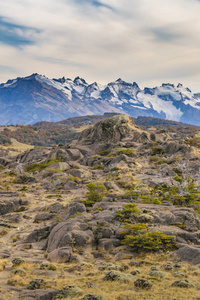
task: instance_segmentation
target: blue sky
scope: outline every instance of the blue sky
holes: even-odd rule
[[[130,82],[136,81],[142,87],[147,86],[151,87],[166,82],[176,83],[180,82],[189,87],[195,92],[200,90],[200,1],[196,0],[112,0],[108,1],[104,0],[19,0],[0,0],[0,53],[1,57],[0,68],[0,83],[19,76],[26,76],[36,72],[51,78],[63,76],[73,78],[79,75],[85,78],[89,83],[96,81],[100,83],[106,83],[121,78]]]

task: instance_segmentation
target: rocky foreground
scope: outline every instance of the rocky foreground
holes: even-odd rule
[[[192,141],[176,138],[172,133],[151,128],[147,132],[135,125],[131,117],[118,115],[102,121],[82,132],[79,139],[66,146],[60,145],[49,148],[38,147],[10,159],[0,158],[0,279],[0,299],[80,299],[85,300],[116,299],[120,300],[139,299],[200,299],[200,175],[200,153],[198,145],[193,146]]]

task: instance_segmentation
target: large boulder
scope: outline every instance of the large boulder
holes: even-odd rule
[[[184,245],[184,246],[177,250],[175,253],[181,260],[190,262],[194,264],[200,264],[200,246],[198,246]]]
[[[117,115],[112,117],[108,118],[97,123],[93,126],[88,128],[81,133],[79,140],[75,146],[78,147],[85,145],[94,145],[96,146],[100,144],[105,146],[103,148],[108,148],[113,145],[123,140],[127,140],[127,139],[141,143],[142,143],[151,139],[149,132],[141,130],[139,127],[134,124],[134,119],[127,115]]]
[[[48,239],[47,249],[48,253],[58,248],[69,246],[81,247],[85,247],[88,245],[92,244],[94,237],[92,232],[88,227],[88,225],[83,222],[79,222],[75,220],[72,219],[67,222],[62,222],[55,226],[51,232]]]
[[[185,230],[190,231],[196,231],[200,229],[200,220],[197,214],[194,210],[194,209],[186,207],[180,207],[160,205],[148,204],[138,204],[138,207],[143,211],[148,211],[148,215],[149,213],[154,219],[154,223],[158,223],[164,225],[175,225],[182,226]]]
[[[50,253],[49,253],[47,258],[52,262],[63,263],[68,263],[74,260],[74,257],[72,253],[72,248],[70,247],[64,247],[62,248],[56,249]]]

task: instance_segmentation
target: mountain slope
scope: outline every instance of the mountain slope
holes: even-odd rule
[[[119,79],[106,85],[101,85],[95,82],[89,85],[84,79],[77,77],[72,81],[70,78],[50,79],[37,74],[32,74],[31,76],[10,80],[5,84],[0,84],[0,125],[13,124],[33,124],[40,121],[59,121],[71,117],[95,114],[102,114],[106,112],[127,113],[133,117],[142,116],[146,116],[173,120],[196,125],[200,125],[200,94],[193,94],[188,88],[184,88],[180,83],[177,87],[171,84],[164,84],[160,87],[140,89],[136,82],[132,84]]]

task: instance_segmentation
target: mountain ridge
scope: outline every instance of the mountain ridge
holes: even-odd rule
[[[176,87],[174,84],[164,83],[159,87],[150,88],[146,87],[142,90],[136,82],[130,83],[124,81],[120,78],[106,85],[102,85],[96,82],[89,84],[83,78],[77,77],[73,80],[66,77],[50,79],[42,75],[35,73],[26,77],[19,77],[15,79],[9,80],[5,83],[0,84],[0,125],[21,124],[32,124],[42,121],[51,121],[55,122],[63,120],[67,118],[86,115],[102,114],[106,112],[128,114],[133,117],[144,116],[166,119],[196,125],[200,125],[200,94],[192,92],[189,88],[185,88],[180,82]]]

